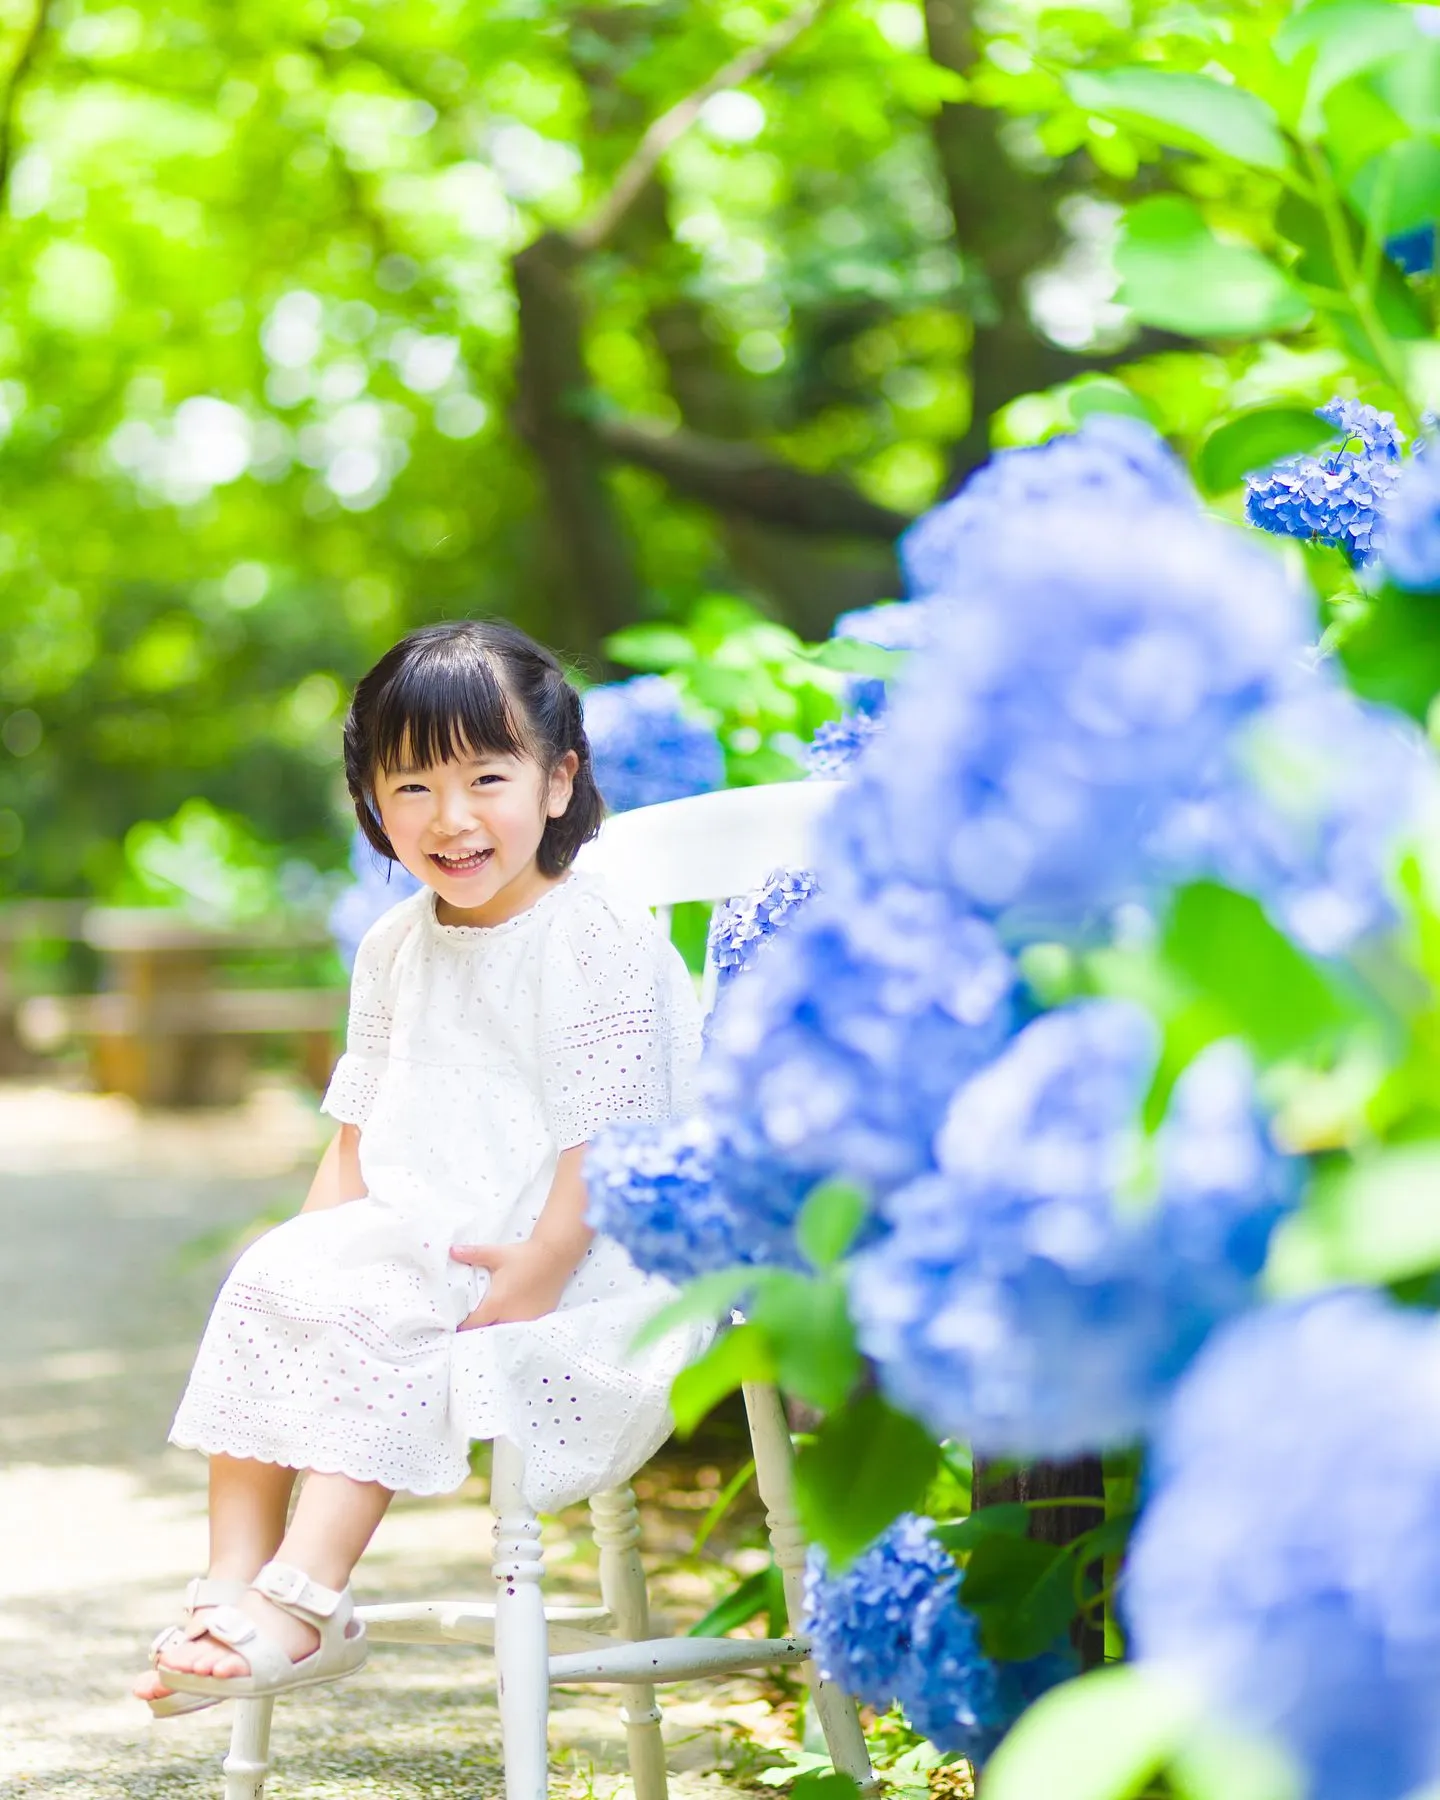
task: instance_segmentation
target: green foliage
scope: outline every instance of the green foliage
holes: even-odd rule
[[[1032,1707],[998,1750],[985,1775],[985,1800],[1036,1800],[1036,1795],[1063,1794],[1067,1800],[1128,1800],[1140,1794],[1176,1752],[1195,1723],[1190,1695],[1147,1667],[1127,1666],[1097,1671],[1051,1691]]]
[[[827,1418],[813,1441],[802,1447],[796,1466],[796,1491],[802,1520],[808,1534],[839,1567],[848,1562],[901,1513],[916,1507],[936,1468],[940,1452],[928,1434],[916,1421],[890,1407],[878,1394],[867,1391]]]

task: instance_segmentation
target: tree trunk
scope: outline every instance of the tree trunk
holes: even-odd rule
[[[1054,1545],[1067,1545],[1103,1520],[1104,1480],[1101,1460],[1091,1457],[1064,1462],[1041,1462],[999,1475],[990,1473],[991,1466],[979,1461],[975,1465],[972,1501],[974,1510],[986,1505],[1072,1498],[1097,1503],[1072,1507],[1045,1506],[1030,1515],[1030,1537]],[[1104,1660],[1103,1619],[1098,1608],[1074,1621],[1070,1637],[1085,1669],[1099,1666]]]

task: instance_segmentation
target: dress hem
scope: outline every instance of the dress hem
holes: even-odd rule
[[[359,1483],[371,1483],[382,1486],[393,1492],[403,1492],[419,1497],[433,1497],[457,1492],[469,1475],[469,1468],[454,1481],[446,1485],[418,1486],[406,1480],[388,1478],[385,1471],[363,1470],[338,1464],[329,1465],[316,1461],[293,1463],[280,1456],[260,1454],[251,1446],[238,1446],[234,1440],[205,1439],[198,1436],[178,1435],[173,1432],[166,1438],[169,1445],[208,1456],[223,1455],[240,1460],[251,1460],[278,1467],[292,1468],[299,1472],[344,1476]]]

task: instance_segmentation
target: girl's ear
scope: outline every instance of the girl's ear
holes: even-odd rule
[[[560,818],[567,810],[572,796],[574,779],[579,767],[579,757],[574,750],[566,752],[549,777],[546,813],[549,818]]]

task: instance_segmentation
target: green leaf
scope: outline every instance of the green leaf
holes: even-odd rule
[[[777,1565],[772,1562],[767,1567],[744,1579],[714,1606],[688,1632],[691,1637],[723,1636],[763,1614],[772,1622],[777,1616],[783,1620],[785,1612],[783,1578]],[[771,1631],[771,1635],[783,1635],[783,1631]]]
[[[751,1267],[737,1267],[707,1273],[688,1282],[677,1298],[659,1310],[641,1326],[635,1335],[631,1347],[634,1352],[646,1348],[662,1339],[675,1329],[699,1319],[724,1319],[740,1300],[753,1289],[760,1278],[758,1271]]]
[[[841,1405],[860,1375],[861,1365],[843,1284],[832,1276],[808,1277],[781,1270],[767,1270],[756,1290],[749,1317],[765,1336],[779,1383],[787,1390],[825,1411]]]
[[[1096,1671],[1050,1691],[1025,1713],[987,1766],[981,1792],[986,1800],[1132,1800],[1163,1767],[1194,1725],[1198,1708],[1195,1696],[1146,1665],[1130,1664]]]
[[[1030,1513],[1024,1503],[998,1503],[983,1507],[963,1519],[938,1525],[931,1534],[946,1548],[954,1552],[968,1553],[984,1540],[992,1536],[1028,1537]]]
[[[1365,698],[1398,707],[1423,723],[1434,695],[1440,688],[1440,613],[1432,595],[1407,593],[1388,587],[1372,599],[1366,615],[1341,637],[1337,648],[1353,687]]]
[[[1163,936],[1163,954],[1168,966],[1182,974],[1213,1010],[1214,1035],[1243,1036],[1263,1059],[1272,1060],[1314,1047],[1351,1016],[1329,979],[1267,917],[1257,901],[1214,883],[1198,881],[1175,892]]]
[[[1284,457],[1309,451],[1335,436],[1335,428],[1318,419],[1311,410],[1292,407],[1267,407],[1241,413],[1219,423],[1204,439],[1196,460],[1196,475],[1203,492],[1218,496],[1239,486],[1247,474],[1265,469]]]
[[[985,1650],[991,1655],[1004,1660],[1021,1660],[1043,1653],[1065,1631],[1076,1612],[1073,1559],[1070,1548],[999,1533],[983,1537],[972,1550],[960,1588],[960,1600],[979,1618]]]
[[[854,1185],[838,1181],[827,1181],[814,1188],[804,1202],[796,1224],[797,1239],[804,1254],[816,1269],[827,1269],[838,1263],[852,1245],[866,1218],[868,1209],[864,1195]]]
[[[1252,167],[1278,171],[1287,166],[1287,149],[1273,111],[1252,93],[1199,74],[1132,66],[1102,72],[1082,71],[1071,74],[1064,83],[1072,99],[1087,111],[1121,124],[1138,127],[1162,143],[1224,156]]]
[[[815,1439],[800,1450],[796,1466],[796,1495],[802,1522],[810,1538],[821,1546],[834,1564],[843,1566],[878,1536],[899,1514],[917,1506],[939,1462],[939,1449],[924,1428],[911,1418],[892,1409],[878,1394],[867,1392],[825,1421]]]
[[[908,652],[890,649],[853,638],[839,636],[800,653],[805,661],[828,670],[858,674],[892,680],[903,668]]]
[[[1330,289],[1350,307],[1345,285],[1336,269],[1329,233],[1320,211],[1295,193],[1286,193],[1276,213],[1277,230],[1302,251],[1295,272],[1307,283]],[[1379,259],[1374,299],[1382,323],[1391,336],[1404,340],[1421,339],[1430,336],[1428,319],[1402,273],[1383,256]],[[1338,325],[1348,347],[1357,355],[1377,367],[1375,347],[1361,330],[1350,310],[1337,314]],[[1364,229],[1347,209],[1342,220],[1356,266],[1362,265],[1364,254]]]
[[[641,671],[660,672],[692,663],[697,659],[696,646],[685,632],[674,626],[658,623],[627,627],[610,635],[604,642],[605,653],[615,662]]]
[[[1208,1722],[1203,1731],[1190,1736],[1173,1759],[1166,1774],[1177,1800],[1302,1800],[1303,1781],[1295,1765],[1278,1746]]]
[[[1419,1143],[1397,1147],[1319,1178],[1312,1188],[1305,1211],[1287,1221],[1274,1246],[1267,1282],[1290,1293],[1337,1282],[1392,1283],[1440,1270],[1440,1145]]]
[[[687,1437],[717,1403],[746,1382],[772,1382],[776,1373],[767,1338],[755,1326],[746,1324],[722,1333],[703,1357],[680,1372],[671,1389],[671,1407],[679,1436]]]
[[[834,1771],[827,1773],[818,1770],[801,1774],[795,1781],[790,1791],[795,1800],[858,1800],[859,1788],[853,1777]]]
[[[1298,130],[1307,138],[1320,139],[1324,131],[1324,102],[1334,87],[1424,43],[1408,7],[1367,0],[1322,0],[1300,9],[1282,24],[1273,41],[1279,61],[1308,70]]]
[[[1430,140],[1412,137],[1395,144],[1361,168],[1350,184],[1348,193],[1358,210],[1382,239],[1413,230],[1440,218],[1440,146]]]
[[[1261,335],[1296,327],[1310,315],[1309,302],[1282,270],[1250,245],[1224,243],[1213,235],[1194,203],[1173,194],[1144,199],[1127,211],[1115,253],[1115,264],[1121,279],[1120,300],[1145,322],[1196,337],[1243,337]]]

